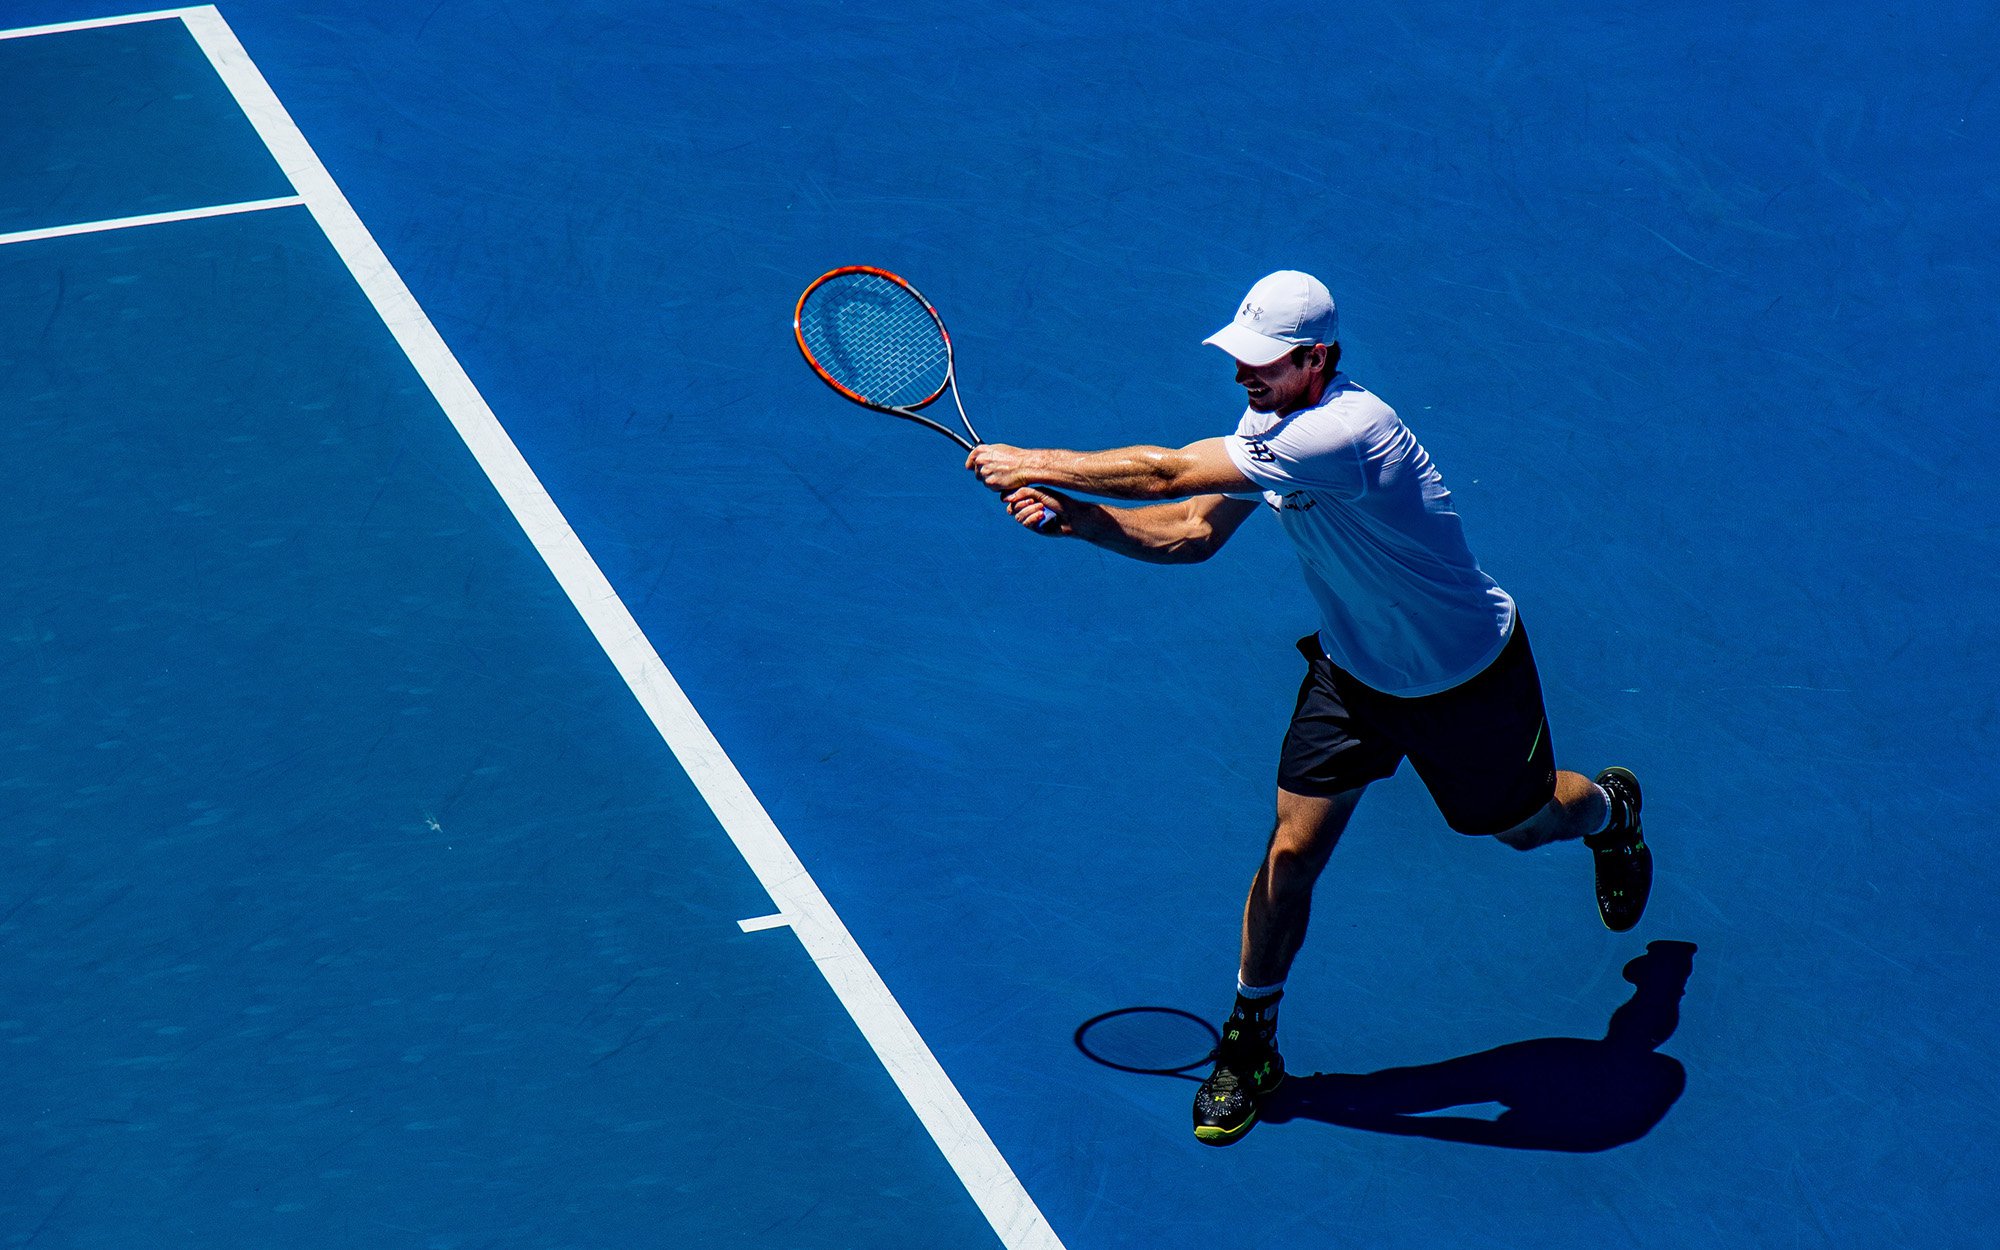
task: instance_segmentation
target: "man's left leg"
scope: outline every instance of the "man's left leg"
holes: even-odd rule
[[[1639,816],[1641,800],[1637,779],[1627,768],[1607,768],[1594,780],[1554,768],[1554,749],[1537,671],[1524,627],[1517,621],[1515,636],[1487,669],[1462,685],[1394,707],[1408,755],[1452,827],[1460,832],[1491,835],[1513,848],[1526,851],[1558,841],[1581,839],[1593,854],[1597,902],[1602,922],[1613,931],[1626,931],[1638,923],[1650,891],[1653,858],[1643,839]]]
[[[1620,932],[1634,928],[1646,907],[1652,878],[1652,854],[1644,840],[1641,816],[1642,795],[1636,777],[1627,769],[1615,766],[1601,772],[1595,784],[1575,772],[1557,771],[1556,795],[1531,819],[1494,836],[1506,845],[1525,851],[1555,842],[1581,838],[1592,852],[1600,917],[1608,928]]]
[[[1527,851],[1555,842],[1581,838],[1604,828],[1609,812],[1609,802],[1605,791],[1581,774],[1559,769],[1555,776],[1555,794],[1546,806],[1523,823],[1495,835],[1499,841],[1517,850]]]

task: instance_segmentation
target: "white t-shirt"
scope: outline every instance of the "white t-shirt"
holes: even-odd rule
[[[1223,440],[1229,457],[1275,511],[1293,543],[1322,616],[1321,643],[1329,660],[1373,688],[1402,697],[1443,691],[1475,676],[1497,657],[1514,627],[1515,603],[1479,566],[1469,548],[1449,493],[1427,454],[1390,406],[1338,373],[1317,406],[1280,417],[1247,409],[1235,433]]]

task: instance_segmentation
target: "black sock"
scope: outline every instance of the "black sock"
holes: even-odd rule
[[[1274,1045],[1278,1007],[1283,996],[1282,992],[1253,999],[1238,995],[1231,1015],[1224,1029],[1224,1043],[1249,1043],[1269,1047]]]

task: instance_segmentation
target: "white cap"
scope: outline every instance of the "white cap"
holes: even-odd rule
[[[1274,362],[1298,345],[1331,344],[1337,341],[1337,313],[1329,290],[1317,279],[1300,271],[1277,271],[1258,281],[1248,292],[1231,323],[1203,342],[1218,347],[1245,364],[1260,366]]]

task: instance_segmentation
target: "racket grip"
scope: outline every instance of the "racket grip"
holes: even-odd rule
[[[1060,511],[1052,509],[1045,503],[1042,517],[1034,526],[1037,532],[1044,531],[1050,524],[1058,519],[1061,515]]]

